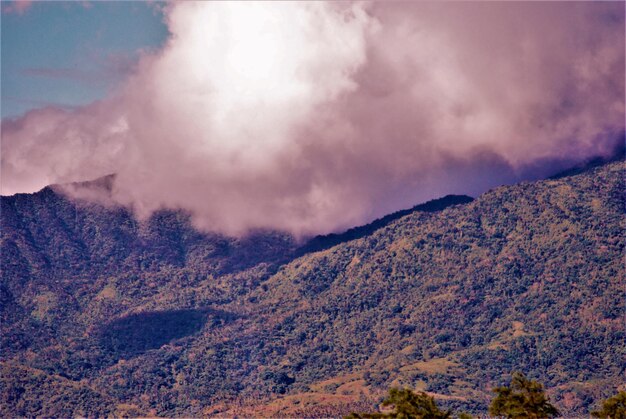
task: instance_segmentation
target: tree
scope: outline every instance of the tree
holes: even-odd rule
[[[558,410],[550,403],[544,392],[543,387],[539,382],[526,378],[523,373],[518,372],[513,373],[510,387],[499,387],[492,389],[498,395],[492,402],[489,408],[489,413],[494,416],[509,418],[526,418],[533,419],[557,417],[559,414]]]
[[[415,419],[448,419],[452,417],[450,411],[441,411],[435,402],[434,398],[423,392],[415,393],[409,389],[390,388],[388,397],[382,403],[383,406],[393,406],[393,411],[386,413],[353,413],[346,417],[346,419],[376,419],[380,418]]]
[[[626,419],[626,391],[620,391],[619,393],[605,400],[602,405],[602,409],[598,411],[591,412],[591,416],[604,419]]]

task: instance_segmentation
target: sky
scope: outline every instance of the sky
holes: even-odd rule
[[[51,1],[29,2],[2,2],[1,49],[1,69],[2,91],[1,113],[3,118],[19,116],[29,110],[47,105],[61,106],[70,108],[87,104],[103,97],[127,76],[141,51],[152,50],[162,45],[167,38],[168,32],[161,13],[152,5],[142,2],[115,2],[111,1],[85,2],[63,2]]]
[[[341,230],[449,193],[476,195],[503,184],[544,177],[596,156],[609,156],[624,139],[624,2],[197,2],[168,3],[112,2],[76,3],[2,3],[2,133],[0,171],[1,195],[34,192],[50,184],[66,184],[61,190],[73,199],[125,206],[141,220],[163,208],[187,211],[196,228],[237,236],[258,229],[277,229],[300,237]],[[115,173],[111,187],[69,184],[97,178]]]

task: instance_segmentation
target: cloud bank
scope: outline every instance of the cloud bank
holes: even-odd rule
[[[165,14],[171,36],[161,51],[141,57],[134,73],[110,98],[73,111],[48,107],[2,123],[2,195],[35,191],[47,184],[86,180],[116,172],[107,200],[132,208],[140,219],[161,208],[186,209],[197,228],[237,235],[256,228],[280,229],[299,235],[323,233],[362,223],[382,214],[448,193],[479,193],[495,185],[549,173],[562,165],[610,153],[624,131],[624,3],[367,3],[279,2],[272,3],[182,2],[169,5]]]

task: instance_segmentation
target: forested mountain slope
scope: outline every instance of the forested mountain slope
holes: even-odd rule
[[[484,413],[493,386],[507,382],[511,371],[520,370],[544,383],[557,406],[566,414],[586,414],[592,405],[624,384],[624,162],[618,161],[572,176],[497,188],[470,202],[433,212],[416,210],[333,244],[320,238],[305,252],[287,235],[264,232],[242,240],[200,234],[191,229],[183,215],[164,211],[145,223],[137,223],[125,210],[69,201],[48,188],[37,194],[2,198],[2,385],[0,407],[2,416],[109,414],[188,416],[220,414],[320,416],[339,415],[355,408],[371,408],[389,385],[404,385],[432,392],[443,404]]]

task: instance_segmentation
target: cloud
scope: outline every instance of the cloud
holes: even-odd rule
[[[116,176],[107,192],[111,201],[131,207],[140,218],[162,207],[188,210],[197,227],[237,235],[256,228],[282,229],[301,236],[344,228],[445,193],[479,193],[489,187],[556,169],[561,165],[608,153],[624,130],[624,5],[620,3],[288,3],[182,2],[168,5],[165,14],[171,37],[161,51],[143,54],[132,75],[111,98],[70,112],[48,107],[2,123],[2,194],[33,191],[49,183],[79,181],[115,172]]]
[[[88,63],[71,67],[38,67],[24,68],[19,71],[22,76],[40,78],[64,80],[69,80],[85,84],[109,84],[114,81],[129,77],[134,71],[139,59],[138,54],[116,53],[112,53],[104,55],[93,52],[88,58]]]
[[[1,8],[3,14],[14,14],[21,15],[30,10],[35,0],[3,0],[2,3],[2,10]],[[87,1],[71,0],[73,1],[67,2],[62,6],[67,7],[71,5],[76,4],[85,9],[89,9],[93,7],[92,1]]]
[[[16,14],[20,15],[25,13],[32,6],[33,2],[32,0],[13,0],[9,1],[3,2],[2,7],[2,13],[9,14]]]
[[[25,117],[17,119],[7,119],[2,121],[2,150],[0,171],[2,180],[2,194],[38,190],[43,186],[59,182],[100,177],[114,166],[128,140],[127,131],[122,111],[116,109],[113,101],[96,103],[76,110],[68,110],[50,106],[29,112]]]
[[[3,95],[2,99],[4,101],[26,105],[30,107],[36,107],[40,108],[49,107],[68,110],[76,109],[78,107],[75,105],[65,104],[61,104],[57,102],[53,102],[35,99],[33,98],[13,96],[11,95]]]

